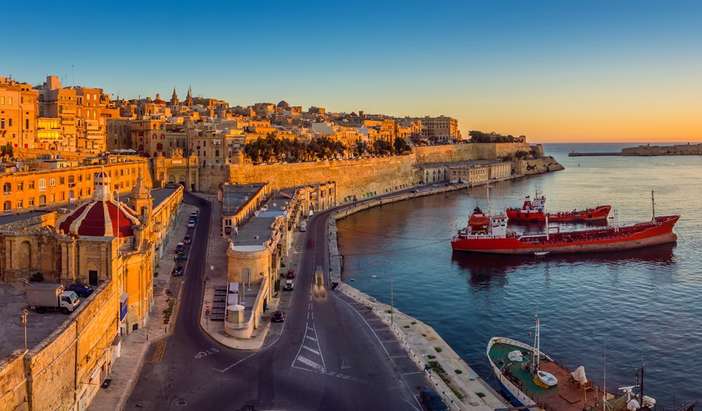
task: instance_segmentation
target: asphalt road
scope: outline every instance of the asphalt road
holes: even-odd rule
[[[424,375],[407,357],[389,330],[361,307],[334,291],[328,290],[325,296],[315,296],[312,290],[315,267],[321,266],[328,273],[326,226],[327,212],[312,217],[308,225],[304,250],[284,329],[277,340],[267,341],[263,349],[255,352],[229,349],[210,339],[200,328],[199,322],[210,215],[210,203],[187,194],[184,202],[200,207],[199,223],[195,230],[174,332],[165,342],[165,347],[154,346],[147,355],[144,366],[127,405],[127,409],[266,410],[407,410],[420,409],[416,396],[419,386],[428,386]]]

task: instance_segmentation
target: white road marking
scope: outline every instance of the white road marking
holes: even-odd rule
[[[307,358],[302,356],[298,356],[295,361],[298,361],[308,366],[318,370],[323,370],[322,365],[315,362]]]
[[[303,345],[303,348],[317,355],[320,355],[320,352],[314,349],[307,346]]]
[[[317,339],[311,336],[307,335],[304,337],[306,338],[316,342],[317,340]]]

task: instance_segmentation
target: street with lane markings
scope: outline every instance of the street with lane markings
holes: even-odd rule
[[[151,352],[146,357],[160,360],[145,362],[126,409],[261,410],[421,410],[416,396],[420,387],[429,386],[425,376],[407,356],[390,330],[363,306],[336,292],[327,290],[326,296],[316,297],[313,292],[314,272],[319,265],[328,274],[327,226],[330,210],[310,217],[296,282],[282,334],[265,342],[263,348],[257,351],[234,350],[220,345],[205,334],[199,326],[211,209],[207,200],[187,194],[185,201],[200,208],[200,220],[194,231],[192,246],[174,331],[162,347],[152,347],[151,350],[162,350],[154,356]]]

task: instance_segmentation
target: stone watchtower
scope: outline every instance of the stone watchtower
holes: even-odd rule
[[[149,189],[146,185],[142,176],[140,174],[132,192],[132,205],[143,225],[146,225],[151,215],[153,206],[152,197]]]

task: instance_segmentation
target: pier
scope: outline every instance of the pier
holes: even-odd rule
[[[570,157],[584,157],[605,156],[621,156],[625,155],[621,152],[571,152],[567,155]]]

